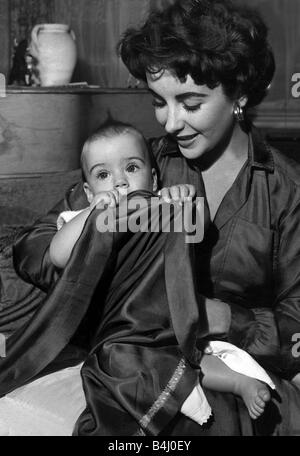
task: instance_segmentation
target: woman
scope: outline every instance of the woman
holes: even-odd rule
[[[300,391],[292,382],[300,371],[300,359],[293,356],[293,336],[300,332],[300,243],[298,233],[300,218],[300,178],[299,167],[263,142],[246,117],[248,108],[258,105],[266,94],[274,73],[275,66],[272,52],[267,41],[267,28],[257,14],[223,0],[179,0],[164,11],[152,13],[141,28],[127,31],[120,43],[120,53],[124,62],[135,77],[146,81],[152,95],[157,121],[163,125],[167,133],[165,137],[149,141],[158,163],[162,183],[166,188],[179,183],[196,185],[198,196],[205,196],[210,212],[211,224],[199,249],[200,281],[199,290],[205,300],[211,338],[220,337],[246,350],[260,362],[271,374],[277,387],[278,396],[273,398],[262,417],[255,425],[255,434],[293,434],[300,416]],[[15,264],[22,277],[47,290],[58,275],[49,258],[49,245],[54,233],[58,213],[66,209],[77,210],[85,205],[79,185],[70,191],[63,202],[22,236],[15,247]],[[235,398],[230,395],[206,392],[214,412],[214,421],[200,430],[182,416],[178,416],[164,431],[163,435],[238,435],[252,432]]]

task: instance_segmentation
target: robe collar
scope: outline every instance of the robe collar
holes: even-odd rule
[[[252,168],[266,169],[265,170],[273,173],[274,169],[274,162],[272,153],[271,148],[268,143],[265,142],[259,130],[254,127],[252,127],[249,133],[248,165]],[[179,148],[176,142],[172,139],[171,135],[166,135],[164,138],[164,142],[161,154],[163,156],[181,155]]]
[[[274,173],[274,161],[271,147],[266,143],[261,134],[256,128],[252,126],[249,132],[248,160],[242,168],[232,186],[226,194],[223,199],[214,218],[213,223],[219,230],[238,212],[247,201],[250,191],[253,177],[253,173],[257,172],[264,173]],[[169,135],[167,135],[161,153],[164,156],[180,156],[181,154],[177,144]],[[201,187],[205,187],[201,176],[202,183]]]

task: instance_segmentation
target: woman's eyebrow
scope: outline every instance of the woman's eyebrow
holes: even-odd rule
[[[200,98],[204,98],[208,96],[208,94],[207,93],[191,92],[184,92],[186,93],[178,94],[175,98],[179,101],[181,101],[190,98],[195,97]],[[163,99],[163,98],[154,91],[152,89],[148,88],[148,91],[155,97]]]
[[[149,88],[148,87],[148,92],[150,92],[154,97],[163,98],[156,93],[156,92]]]

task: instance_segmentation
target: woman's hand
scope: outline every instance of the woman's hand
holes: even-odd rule
[[[185,184],[181,184],[179,185],[175,185],[170,187],[166,187],[159,191],[158,195],[159,194],[162,200],[168,203],[177,202],[181,204],[185,202],[186,201],[190,201],[194,198],[196,194],[196,190],[194,185]]]

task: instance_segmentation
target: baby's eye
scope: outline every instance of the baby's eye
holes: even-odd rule
[[[103,180],[108,178],[109,175],[107,171],[101,171],[97,173],[97,179]]]
[[[133,163],[134,164],[130,164],[126,167],[126,171],[130,173],[132,173],[136,172],[139,168],[139,166],[137,164]]]

